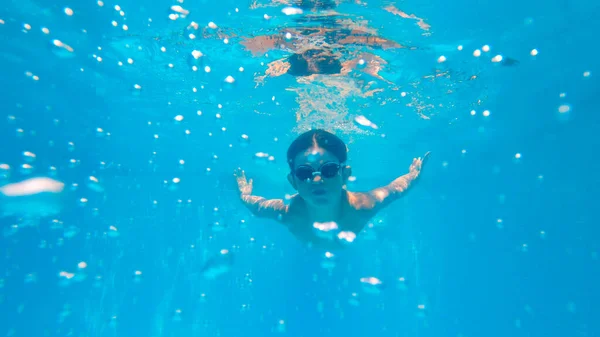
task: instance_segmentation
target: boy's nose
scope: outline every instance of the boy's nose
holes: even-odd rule
[[[313,177],[312,182],[313,182],[317,183],[322,181],[323,179],[320,174],[313,174]]]

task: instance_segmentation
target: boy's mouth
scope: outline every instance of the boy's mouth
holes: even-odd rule
[[[326,194],[326,190],[324,189],[316,189],[312,191],[312,194],[315,195],[320,196]]]

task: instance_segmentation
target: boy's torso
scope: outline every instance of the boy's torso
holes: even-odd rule
[[[321,238],[317,234],[317,230],[313,226],[313,224],[309,218],[305,202],[296,194],[292,200],[287,212],[283,218],[283,222],[293,235],[302,241],[317,244],[323,244],[329,246],[331,240]],[[345,196],[342,200],[342,210],[339,218],[334,221],[337,225],[340,231],[349,231],[358,235],[373,215],[370,208],[356,202],[362,198],[360,193],[345,192]]]

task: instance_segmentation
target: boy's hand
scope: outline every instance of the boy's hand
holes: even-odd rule
[[[431,152],[427,152],[421,159],[421,157],[417,158],[414,158],[412,163],[409,168],[409,173],[415,177],[415,178],[419,176],[423,166],[427,160]]]
[[[239,168],[234,171],[234,175],[236,178],[238,186],[239,192],[240,190],[241,195],[250,195],[252,192],[252,185],[253,181],[251,178],[248,182],[245,175],[245,172],[240,168]]]

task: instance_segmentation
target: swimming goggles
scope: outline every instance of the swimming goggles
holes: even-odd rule
[[[294,173],[297,178],[301,180],[313,180],[314,176],[318,174],[325,178],[332,178],[336,176],[341,168],[340,164],[330,162],[324,164],[320,167],[318,171],[311,166],[307,165],[302,165],[298,167],[294,170]]]

